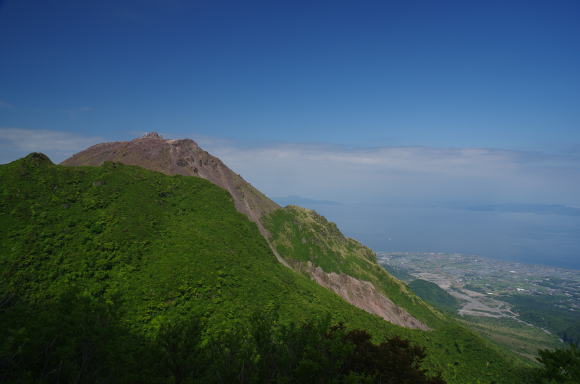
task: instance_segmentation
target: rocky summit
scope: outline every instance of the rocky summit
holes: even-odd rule
[[[257,223],[260,230],[264,235],[264,229],[259,220],[266,214],[276,210],[279,206],[230,169],[218,158],[199,147],[197,143],[190,139],[166,140],[156,132],[150,132],[141,137],[130,141],[110,142],[98,144],[78,153],[61,163],[66,166],[99,166],[108,161],[137,166],[169,175],[195,176],[203,178],[227,190],[231,195],[234,201],[236,209],[247,216],[252,221]]]

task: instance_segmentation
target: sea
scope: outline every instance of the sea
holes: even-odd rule
[[[315,203],[300,204],[315,210],[337,224],[344,234],[357,240],[377,251],[396,252],[435,252],[458,253],[482,256],[501,260],[543,265],[580,270],[580,216],[526,212],[502,212],[432,204],[419,205],[403,204],[330,204],[326,202],[319,204]]]

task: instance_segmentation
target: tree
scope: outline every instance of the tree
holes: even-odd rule
[[[568,348],[551,350],[540,350],[538,361],[544,366],[538,370],[538,383],[561,384],[575,384],[580,383],[580,351],[577,346],[573,344],[569,344]]]

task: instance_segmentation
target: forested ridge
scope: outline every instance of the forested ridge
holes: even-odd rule
[[[236,211],[228,192],[196,177],[170,176],[112,162],[99,167],[58,167],[42,154],[32,154],[25,158],[0,167],[0,378],[6,382],[303,382],[309,377],[316,382],[392,382],[507,383],[521,382],[525,369],[518,360],[443,316],[431,332],[398,327],[352,306],[333,293],[278,263],[255,224]]]

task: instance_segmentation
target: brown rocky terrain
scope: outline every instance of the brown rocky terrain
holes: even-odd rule
[[[128,165],[133,165],[170,175],[197,176],[205,179],[227,190],[231,195],[238,211],[248,216],[250,220],[257,223],[262,234],[267,235],[260,221],[260,217],[281,207],[264,195],[230,169],[218,158],[210,154],[201,148],[191,139],[167,140],[154,132],[130,141],[122,142],[111,142],[98,144],[78,153],[61,163],[66,166],[99,166],[107,161],[118,162]]]
[[[398,306],[385,296],[379,292],[371,282],[360,280],[346,274],[328,273],[323,270],[319,267],[315,267],[309,263],[309,271],[310,275],[318,284],[331,290],[345,299],[349,303],[370,313],[375,314],[392,323],[404,327],[414,329],[428,330],[431,329],[414,317],[402,308]]]

